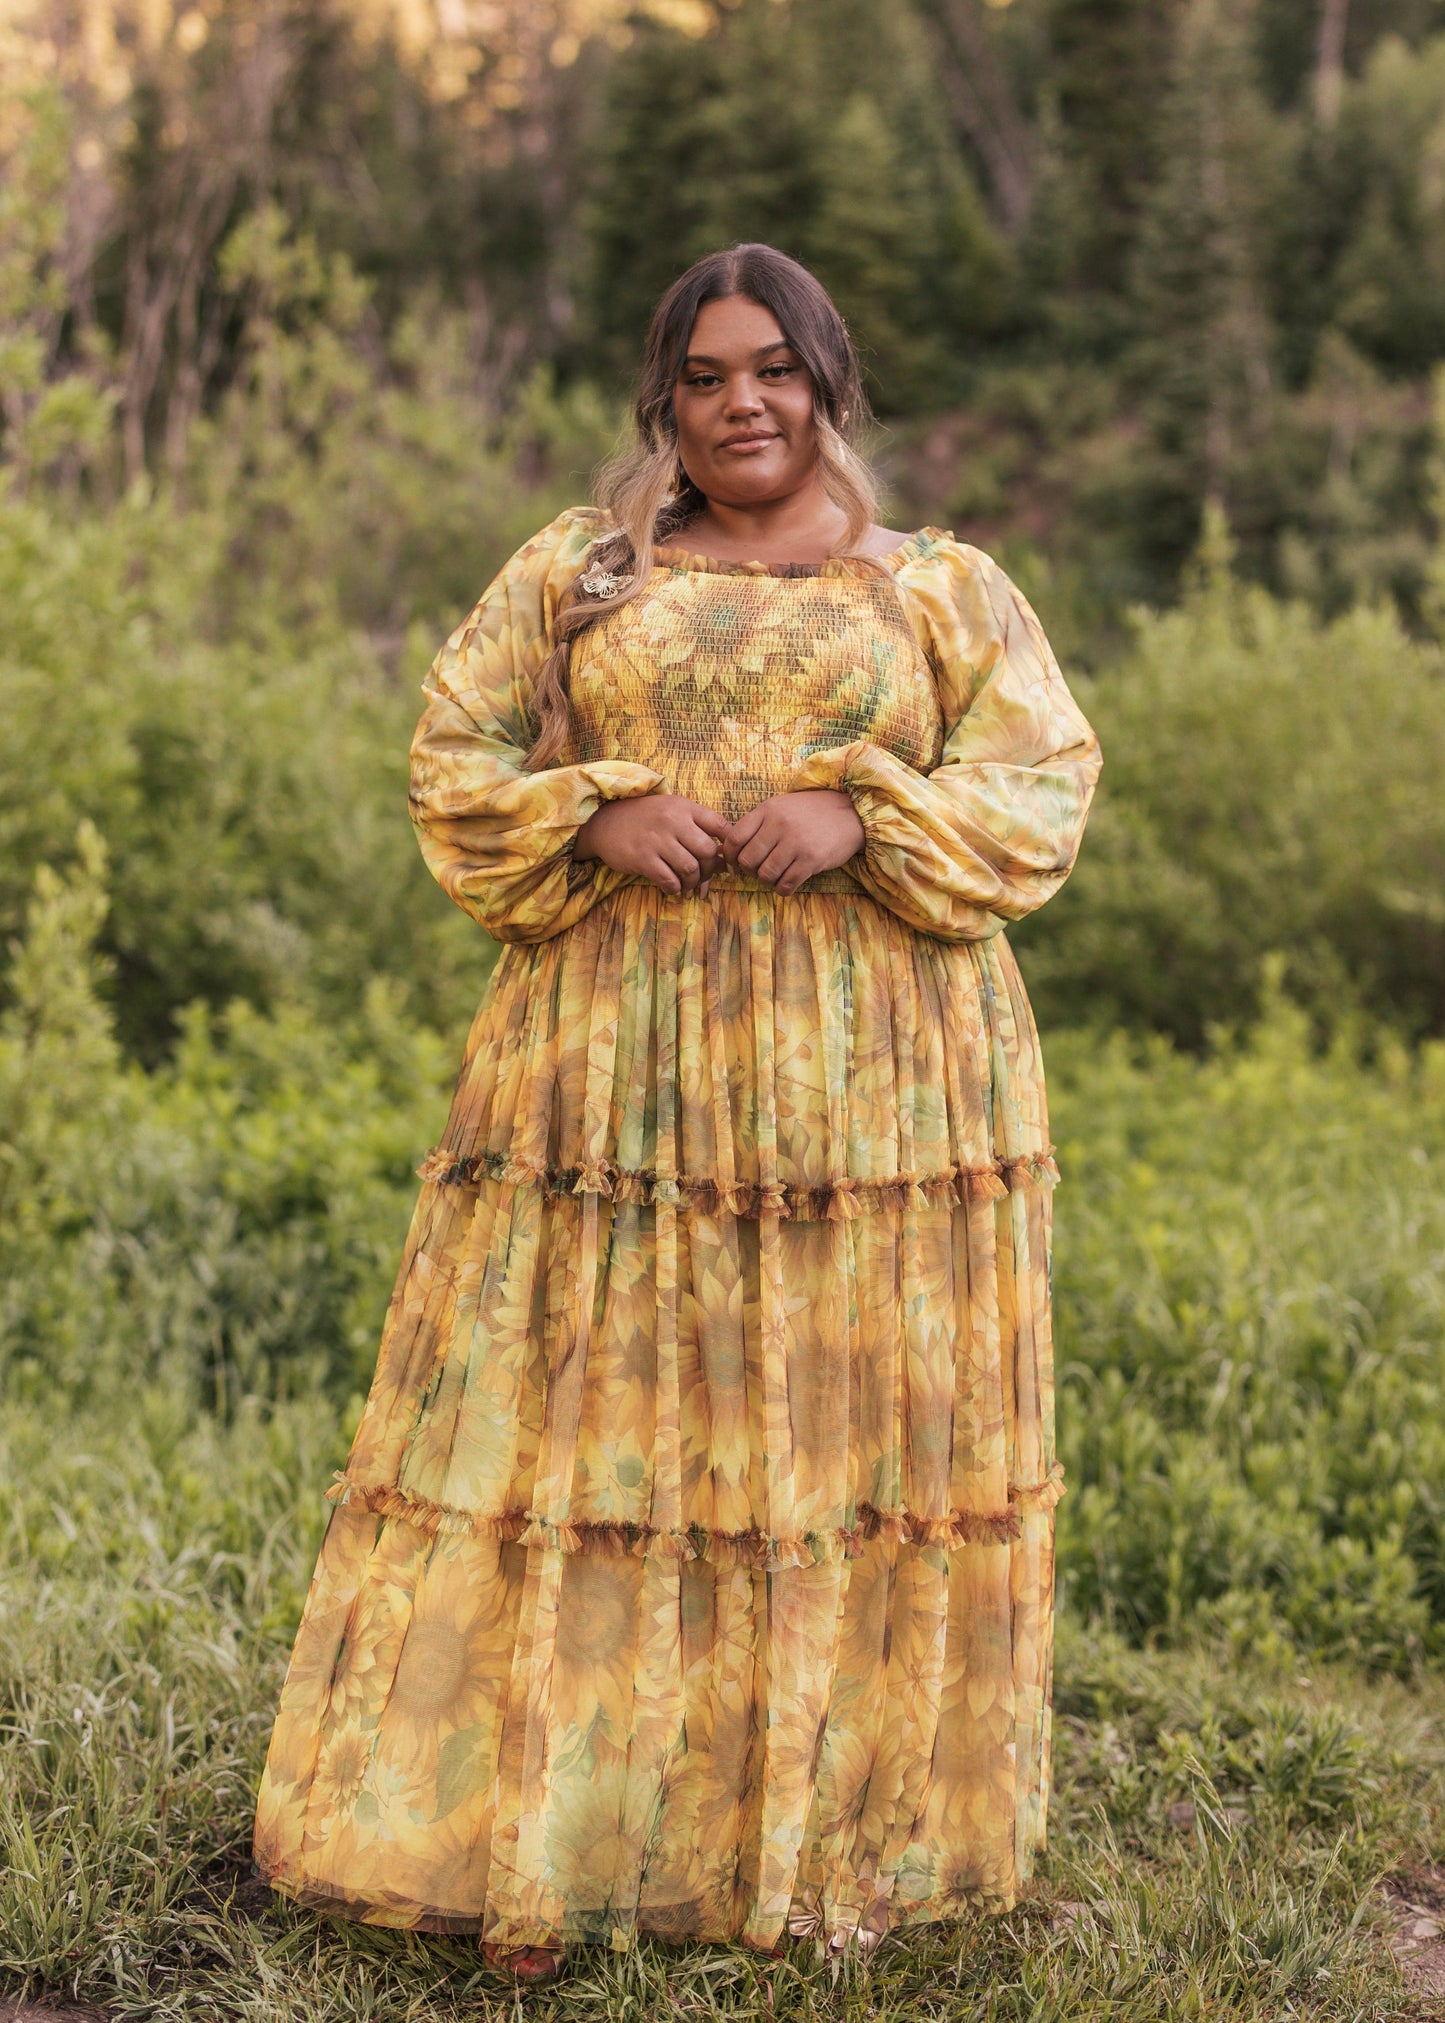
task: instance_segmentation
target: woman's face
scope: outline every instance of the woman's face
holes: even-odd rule
[[[691,481],[711,500],[738,507],[762,504],[794,493],[810,480],[816,459],[812,379],[804,362],[787,342],[772,312],[746,297],[736,296],[708,302],[698,314],[674,391],[674,408],[681,461]]]

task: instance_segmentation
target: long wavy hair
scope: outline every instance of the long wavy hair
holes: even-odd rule
[[[566,745],[570,729],[569,673],[573,642],[588,625],[636,596],[649,579],[656,546],[672,540],[704,507],[707,499],[681,466],[672,397],[698,314],[709,302],[741,295],[769,310],[812,377],[818,477],[827,496],[844,511],[848,522],[836,553],[850,553],[877,515],[874,477],[854,446],[871,419],[856,352],[842,317],[821,283],[801,264],[765,243],[744,243],[700,259],[673,283],[659,301],[651,320],[634,408],[634,437],[598,472],[593,499],[611,517],[612,529],[592,548],[588,566],[561,599],[555,624],[556,642],[537,678],[532,706],[534,737],[526,759],[533,772],[551,765]],[[582,580],[596,569],[622,580],[622,588],[604,600],[586,591]]]

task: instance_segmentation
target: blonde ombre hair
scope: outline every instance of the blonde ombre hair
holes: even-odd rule
[[[587,567],[562,598],[555,623],[556,643],[539,673],[533,697],[534,738],[526,759],[534,772],[551,765],[567,744],[570,727],[569,673],[572,643],[588,625],[636,596],[648,581],[656,547],[672,540],[707,503],[680,463],[672,396],[698,314],[711,301],[742,295],[769,310],[812,377],[818,477],[827,495],[848,517],[838,554],[852,551],[877,516],[875,479],[854,446],[870,418],[857,355],[842,317],[820,282],[800,264],[767,244],[746,243],[708,256],[691,266],[663,295],[651,319],[635,406],[633,439],[599,471],[593,499],[611,518],[614,530],[594,545]],[[586,583],[612,579],[605,597],[587,590]]]

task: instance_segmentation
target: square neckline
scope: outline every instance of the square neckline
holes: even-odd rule
[[[694,572],[727,575],[771,576],[784,579],[839,575],[874,577],[880,573],[893,574],[908,561],[913,559],[930,539],[940,538],[937,528],[927,527],[910,532],[893,548],[878,556],[834,556],[818,562],[770,562],[715,557],[672,544],[659,544],[654,550],[654,567],[679,573]]]

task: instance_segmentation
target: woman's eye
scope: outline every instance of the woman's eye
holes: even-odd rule
[[[768,376],[785,377],[793,373],[796,369],[792,364],[777,364],[764,368],[762,376]]]

